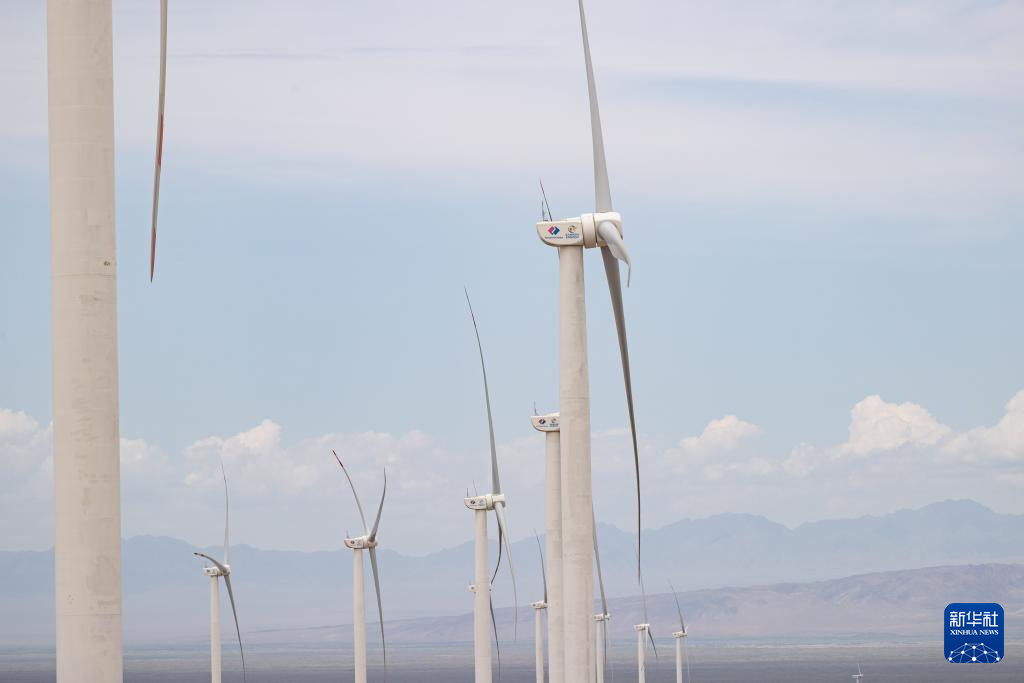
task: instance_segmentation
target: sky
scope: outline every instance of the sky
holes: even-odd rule
[[[335,549],[358,518],[330,449],[349,463],[365,503],[378,495],[385,465],[390,484],[381,540],[401,552],[423,553],[470,539],[473,527],[461,497],[489,480],[486,423],[474,336],[461,289],[469,288],[482,330],[513,537],[542,528],[543,440],[528,424],[532,408],[557,409],[557,270],[555,253],[536,239],[541,177],[556,216],[592,211],[593,186],[586,92],[575,2],[516,2],[173,1],[170,11],[167,104],[157,273],[148,283],[148,247],[158,67],[158,6],[117,0],[114,11],[123,531],[216,543],[222,511],[217,466],[223,460],[232,486],[233,541],[266,548]],[[1024,5],[1018,2],[707,2],[590,0],[588,12],[612,190],[635,268],[626,301],[643,475],[645,527],[724,512],[757,513],[785,523],[882,513],[948,498],[972,498],[1001,512],[1024,513],[1024,323],[1019,315],[1024,225]],[[9,0],[0,9],[0,403],[0,531],[0,549],[36,549],[52,545],[52,487],[45,13],[43,0]],[[625,403],[608,295],[597,253],[586,254],[597,518],[628,530],[635,525]]]

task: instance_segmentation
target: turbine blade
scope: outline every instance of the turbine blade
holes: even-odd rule
[[[550,209],[546,195],[542,180],[540,180],[540,187],[542,194],[542,201],[543,207],[546,211],[546,220],[550,221],[553,220],[553,215]]]
[[[639,459],[629,356],[624,316],[621,282],[618,263],[608,248],[601,248],[610,293],[618,340],[624,381],[633,451],[636,482],[637,536],[637,573],[639,578],[640,570],[641,531],[642,527],[641,508],[640,467]]]
[[[193,554],[198,557],[202,558],[210,562],[220,570],[223,572],[228,573],[229,569],[223,564],[209,555],[199,552],[194,552]]]
[[[242,642],[234,597],[231,583],[229,575],[225,574],[223,577],[227,588],[232,609],[240,651],[243,671],[243,682],[246,677],[246,669]]]
[[[646,596],[642,573],[639,569],[639,552],[637,547],[635,545],[634,550],[637,556],[638,564],[639,583],[642,595],[644,623],[649,623]]]
[[[670,589],[672,590],[675,601],[680,622],[680,630],[685,633],[685,627],[682,613],[681,608],[675,588],[669,580]]]
[[[596,518],[592,509],[592,518],[593,540],[594,553],[596,564],[598,583],[600,591],[602,614],[606,615],[608,612],[602,572],[597,531]]]
[[[499,542],[504,544],[512,582],[514,605],[514,639],[517,639],[518,627],[518,604],[517,589],[511,553],[510,540],[504,515],[502,504],[496,504],[494,508],[498,525],[500,538]]]
[[[150,277],[151,283],[154,277],[158,211],[164,127],[167,41],[168,0],[161,0],[160,49],[158,112],[156,153],[155,163],[151,231]]]
[[[492,481],[492,494],[500,494],[501,492],[496,451],[495,438],[487,378],[483,351],[476,319],[467,290],[464,289],[466,298],[474,328],[481,364],[485,394],[485,398],[490,442]]]
[[[541,567],[544,592],[544,602],[547,603],[548,597],[548,593],[546,577],[546,572],[543,548],[539,536],[535,529],[535,536],[537,543]]]
[[[598,101],[583,1],[579,0],[579,8],[586,69],[591,120],[591,125],[594,165],[596,208],[598,212],[612,211],[612,205]]]
[[[376,547],[370,547],[369,552],[378,608],[384,666],[384,677],[386,681],[387,661],[387,654],[382,607],[380,583],[376,551]]]
[[[691,680],[690,673],[690,669],[688,651],[688,637],[684,641],[684,655],[686,664],[687,674],[686,680],[689,681]]]
[[[627,288],[630,284],[631,280],[631,260],[628,251],[622,238],[614,224],[608,221],[603,221],[598,226],[598,235],[606,242],[607,248],[616,259],[627,264]]]
[[[498,675],[497,678],[499,682],[501,678],[501,655],[500,644],[493,601],[493,595],[492,595],[489,602],[492,622],[492,626],[495,642],[497,668]]]
[[[375,521],[369,536],[369,540],[371,543],[376,540],[378,530],[387,489],[387,480],[386,467],[384,470],[384,482],[381,499]]]
[[[368,535],[369,531],[361,503],[348,470],[340,459],[336,452],[332,448],[332,453],[345,475],[347,479],[354,496],[363,525],[364,533]]]
[[[659,657],[655,641],[654,642],[653,636],[649,627],[647,629],[647,633],[653,649],[656,659]],[[646,620],[646,615],[645,618]]]
[[[220,464],[224,486],[225,498],[225,516],[224,539],[224,550],[223,555],[225,564],[229,564],[229,500],[226,473],[222,462]]]

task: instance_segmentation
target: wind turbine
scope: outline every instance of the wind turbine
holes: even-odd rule
[[[367,683],[367,644],[365,602],[363,550],[368,550],[370,558],[377,603],[384,662],[385,679],[386,675],[387,660],[378,565],[376,551],[378,543],[377,535],[387,488],[387,475],[384,469],[384,485],[378,510],[372,529],[367,527],[366,518],[353,482],[347,469],[336,452],[332,450],[333,455],[344,473],[352,491],[361,519],[364,532],[363,536],[345,538],[345,545],[353,551],[353,626],[355,683]]]
[[[861,671],[860,664],[859,666],[859,662],[857,666],[858,670],[858,674],[852,675],[852,679],[857,683],[862,683],[864,679],[864,675]]]
[[[593,525],[593,543],[598,582],[601,602],[601,612],[594,615],[595,629],[595,645],[596,655],[594,665],[597,683],[604,683],[605,673],[607,662],[607,623],[610,618],[608,610],[603,580],[601,565],[598,539],[595,519]]]
[[[161,22],[160,30],[159,86],[156,147],[154,178],[152,212],[150,260],[150,282],[154,278],[158,212],[164,130],[165,92],[166,78],[167,42],[168,0],[161,0],[160,11]]]
[[[559,431],[559,412],[542,415],[533,415],[530,420],[534,428],[545,434],[545,518],[546,530],[545,541],[549,567],[551,571],[546,593],[548,625],[548,674],[550,683],[563,683],[565,674],[564,641],[564,607],[563,588],[561,476],[560,442]]]
[[[474,584],[469,588],[474,594],[474,643],[475,683],[492,683],[492,661],[488,619],[493,627],[500,671],[500,651],[491,595],[491,584],[493,577],[489,571],[487,512],[494,511],[498,528],[498,557],[494,572],[495,577],[500,566],[503,546],[507,555],[513,588],[514,604],[518,605],[514,572],[504,510],[507,501],[501,490],[491,407],[483,352],[477,323],[467,291],[466,298],[474,328],[481,363],[490,442],[492,493],[464,498],[464,503],[467,508],[474,511],[475,525],[475,563]]]
[[[544,591],[544,600],[533,602],[530,606],[535,610],[535,661],[536,683],[544,683],[545,679],[544,672],[544,643],[543,614],[547,608],[548,593],[547,578],[544,560],[544,552],[539,537],[535,533],[541,566]]]
[[[633,625],[637,635],[638,680],[638,683],[645,683],[646,642],[649,638],[656,657],[658,656],[656,645],[650,630],[645,589],[644,588],[642,572],[639,577],[639,584],[641,589],[643,610],[643,623]]]
[[[194,555],[210,562],[213,566],[205,566],[203,570],[205,575],[211,579],[210,610],[211,644],[211,683],[221,683],[221,641],[219,579],[223,578],[228,592],[238,639],[243,672],[243,682],[246,677],[245,661],[236,608],[230,577],[231,572],[229,560],[229,504],[227,480],[222,463],[221,469],[224,486],[225,500],[225,517],[223,563],[206,554],[195,551]]]
[[[680,630],[672,634],[675,639],[676,671],[676,679],[677,683],[683,683],[684,679],[683,674],[683,648],[681,643],[685,641],[686,681],[690,680],[688,649],[688,641],[686,641],[688,635],[677,594],[670,581],[669,584],[674,596],[680,623]]]
[[[123,679],[122,573],[121,569],[117,287],[112,0],[78,0],[46,2],[49,177],[53,406],[54,561],[56,670],[57,682],[120,683]]]
[[[641,529],[640,506],[639,463],[629,360],[618,259],[632,266],[622,236],[622,216],[613,210],[583,0],[578,0],[589,97],[595,180],[596,212],[558,221],[540,221],[536,227],[541,241],[558,249],[560,280],[560,364],[559,403],[561,411],[563,500],[562,498],[565,683],[585,683],[593,658],[589,635],[592,622],[593,580],[592,537],[593,533],[590,437],[590,410],[584,280],[584,248],[600,247],[614,313],[625,386],[637,480],[637,515],[638,543]]]

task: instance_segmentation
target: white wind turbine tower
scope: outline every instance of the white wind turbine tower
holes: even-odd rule
[[[565,683],[586,683],[594,659],[590,637],[593,599],[592,514],[592,492],[590,438],[590,411],[583,254],[584,248],[600,247],[611,297],[623,370],[635,465],[637,472],[638,542],[640,531],[639,463],[628,353],[618,259],[630,266],[630,259],[622,238],[622,217],[613,210],[583,1],[578,0],[588,87],[594,161],[596,212],[560,221],[542,221],[537,224],[538,235],[544,243],[558,248],[560,281],[560,366],[559,399],[561,413],[562,521]]]
[[[861,671],[861,668],[858,662],[858,673],[853,675],[852,674],[852,679],[857,683],[863,683],[864,675]]]
[[[220,615],[219,580],[223,578],[228,592],[239,644],[244,681],[246,677],[244,654],[230,576],[231,572],[229,560],[229,505],[227,481],[223,466],[221,465],[225,496],[225,517],[223,562],[218,561],[210,556],[199,552],[193,554],[208,561],[213,565],[204,567],[204,574],[211,579],[210,608],[211,666],[211,683],[221,683],[222,674],[221,663],[221,638]]]
[[[469,588],[474,594],[474,654],[476,683],[492,683],[492,658],[488,619],[494,631],[495,643],[498,648],[498,663],[500,672],[500,650],[491,594],[491,584],[493,577],[489,571],[487,512],[494,511],[498,528],[498,557],[494,572],[495,576],[500,567],[502,547],[506,551],[513,588],[514,604],[518,605],[510,545],[504,511],[506,499],[501,491],[493,423],[483,351],[476,320],[467,291],[466,296],[477,341],[483,379],[490,442],[492,493],[464,498],[464,503],[467,508],[474,511],[475,531],[475,559],[474,584]]]
[[[367,683],[367,645],[365,603],[363,551],[368,549],[370,558],[376,596],[384,661],[385,679],[386,675],[387,660],[378,565],[376,551],[378,543],[377,535],[387,488],[387,477],[385,468],[383,490],[378,510],[372,529],[367,527],[366,519],[357,493],[348,471],[336,452],[332,450],[333,455],[347,478],[357,506],[363,526],[364,535],[345,539],[345,545],[353,551],[353,626],[355,683]]]
[[[639,580],[642,595],[643,615],[643,623],[633,625],[637,635],[638,682],[639,683],[645,683],[646,642],[649,638],[656,657],[657,657],[657,650],[656,645],[650,630],[645,589],[641,572]]]
[[[688,650],[688,635],[677,594],[670,581],[669,584],[674,596],[680,623],[680,630],[672,634],[675,640],[676,674],[676,679],[677,683],[684,683],[683,670],[683,661],[684,657],[683,648],[683,641],[685,641],[685,660],[686,676],[685,680],[690,681]]]
[[[535,415],[530,418],[534,428],[545,434],[545,514],[546,534],[545,539],[550,577],[546,587],[546,594],[548,625],[548,675],[550,683],[563,683],[565,674],[564,655],[564,616],[562,543],[561,472],[559,421],[558,412],[545,415]]]
[[[545,586],[545,599],[548,615],[549,678],[551,682],[564,679],[564,668],[556,667],[555,651],[557,646],[561,657],[562,627],[560,610],[554,608],[562,606],[561,573],[554,568],[561,565],[561,492],[559,412],[542,415],[532,415],[531,422],[534,428],[545,434],[546,458],[546,507],[548,563],[552,568],[552,583]],[[596,526],[592,510],[593,549],[601,602],[601,612],[593,615],[595,656],[588,679],[604,683],[607,641],[607,622],[610,618],[605,594]]]
[[[121,683],[123,676],[117,308],[117,274],[115,215],[112,0],[51,0],[46,3],[50,213],[53,412],[54,545],[56,680],[60,682]]]
[[[544,551],[539,538],[535,533],[537,542],[544,590],[544,600],[533,602],[530,606],[535,610],[535,661],[536,683],[544,683],[545,679],[544,650],[544,638],[543,617],[547,607],[548,593],[547,578],[544,559]]]

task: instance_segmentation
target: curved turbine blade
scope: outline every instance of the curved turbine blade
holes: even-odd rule
[[[225,516],[224,539],[224,551],[223,555],[225,564],[229,564],[229,500],[226,473],[222,462],[220,464],[224,486],[225,498]]]
[[[160,51],[157,139],[154,178],[151,232],[150,275],[151,283],[154,277],[158,211],[163,142],[165,99],[167,40],[168,0],[161,0]]]
[[[363,525],[364,533],[368,535],[369,531],[361,504],[353,482],[347,469],[336,453],[332,448],[332,453],[345,475],[347,479],[354,496]]]
[[[600,237],[606,242],[607,248],[616,259],[627,264],[627,288],[630,284],[631,280],[631,260],[627,249],[621,236],[612,222],[604,221],[599,224],[597,229]],[[605,247],[601,249],[604,251]]]
[[[199,552],[194,552],[193,555],[202,558],[210,562],[215,566],[221,571],[227,574],[230,570],[223,564],[209,555]]]
[[[637,574],[640,575],[640,557],[642,524],[641,513],[641,501],[640,468],[636,427],[627,336],[625,326],[621,283],[618,263],[608,247],[603,247],[601,251],[610,293],[618,340],[625,388],[633,452],[636,483],[637,537]]]
[[[539,180],[540,187],[542,194],[542,207],[545,211],[547,217],[543,220],[547,220],[549,221],[553,220],[553,215],[552,215],[542,180]]]
[[[498,682],[501,678],[501,657],[500,642],[498,634],[498,630],[496,622],[496,618],[493,601],[493,596],[492,596],[489,603],[492,622],[492,626],[495,642],[497,669],[498,674],[497,676]]]
[[[243,671],[243,682],[246,677],[246,671],[244,653],[237,614],[235,602],[233,595],[232,587],[229,574],[223,576],[227,588],[232,609],[240,651]]]
[[[600,591],[602,614],[607,616],[607,604],[603,580],[597,532],[596,518],[592,508],[592,513],[593,545],[596,564],[598,583]]]
[[[372,528],[368,537],[371,543],[376,540],[378,530],[387,489],[387,480],[386,467],[384,470],[384,483],[378,511]]]
[[[516,581],[514,571],[511,554],[510,539],[507,528],[507,523],[505,519],[502,504],[497,504],[494,508],[495,513],[499,530],[499,544],[504,544],[506,554],[508,558],[507,563],[509,567],[512,582],[514,605],[514,638],[517,639],[518,625],[518,602]]]
[[[490,444],[492,479],[492,494],[500,494],[501,492],[496,451],[495,438],[487,378],[483,351],[476,319],[467,290],[464,288],[466,298],[474,328],[481,364],[484,386]]]
[[[384,664],[384,677],[386,681],[387,661],[387,655],[386,642],[384,632],[384,623],[382,609],[381,594],[378,565],[377,561],[376,548],[371,546],[369,550],[371,565],[375,588],[378,609]]]
[[[685,633],[685,626],[677,593],[672,584],[669,580],[669,586],[672,591],[674,596],[680,623],[680,630]]]
[[[544,592],[544,602],[547,603],[548,599],[548,593],[546,577],[546,571],[544,559],[544,551],[539,536],[535,529],[535,536],[538,548],[541,568]]]
[[[656,645],[652,635],[650,627],[647,628],[647,633],[652,646],[656,659],[659,657]]]
[[[596,211],[601,212],[612,211],[612,206],[598,102],[583,0],[579,0],[579,8],[586,69],[590,110],[594,166],[596,203]]]
[[[691,681],[689,660],[688,651],[688,637],[684,641],[684,655],[686,666],[687,671],[687,675],[686,680]]]

